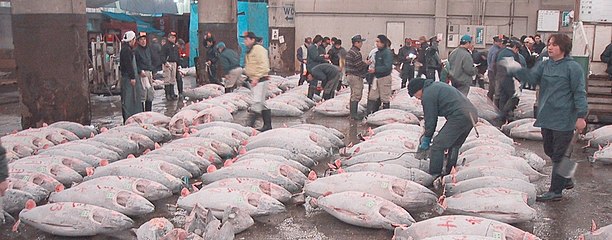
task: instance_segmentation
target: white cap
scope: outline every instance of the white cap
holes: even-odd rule
[[[125,42],[129,42],[134,39],[135,39],[136,35],[135,32],[131,31],[128,31],[124,33],[122,41]]]

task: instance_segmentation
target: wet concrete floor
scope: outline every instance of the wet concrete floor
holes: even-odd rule
[[[579,146],[575,146],[574,157],[580,161],[575,178],[576,186],[573,190],[565,191],[563,200],[555,203],[536,203],[533,207],[539,212],[535,221],[514,225],[524,230],[531,232],[543,239],[576,239],[578,235],[589,231],[592,219],[601,227],[612,223],[612,191],[609,186],[612,186],[612,166],[588,163],[587,156],[592,156],[593,149],[585,151]],[[256,219],[256,224],[244,232],[237,235],[235,239],[339,239],[367,240],[374,239],[392,239],[392,230],[375,230],[357,227],[341,222],[323,211],[308,209],[304,206],[287,205],[288,212],[282,214]],[[331,118],[315,114],[310,111],[299,118],[273,118],[273,127],[279,127],[301,123],[311,123],[336,128],[347,136],[346,143],[358,141],[356,135],[367,128],[364,123],[352,121],[344,117]],[[118,96],[107,97],[101,96],[92,96],[92,125],[99,127],[111,127],[121,124],[120,101]],[[18,95],[13,91],[0,91],[0,134],[5,134],[20,128],[18,106]],[[176,203],[177,196],[155,202],[157,212],[135,219],[135,227],[154,217],[165,217],[176,223],[182,220],[181,213],[168,206]],[[7,225],[0,227],[0,239],[67,239],[46,234],[22,224],[19,233],[13,233]],[[183,106],[184,102],[166,102],[163,96],[163,90],[157,90],[153,110],[171,116]],[[543,152],[542,143],[537,141],[515,140],[518,147],[532,150],[548,161]],[[436,216],[432,211],[410,212],[417,221]],[[92,238],[68,238],[71,239],[108,239],[127,238],[128,232],[111,236],[99,236]],[[535,183],[541,191],[546,191],[549,179],[543,179]],[[243,111],[235,115],[236,123],[244,123],[246,115]],[[314,168],[320,176],[325,170],[325,161]],[[187,87],[194,83],[193,78],[185,78]],[[543,173],[551,173],[550,161]]]

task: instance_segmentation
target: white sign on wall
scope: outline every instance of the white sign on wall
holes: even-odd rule
[[[538,32],[554,32],[559,31],[560,11],[556,10],[538,10],[538,14],[537,29]]]
[[[579,17],[581,21],[588,22],[603,22],[612,23],[612,1],[608,0],[581,0],[580,2]]]

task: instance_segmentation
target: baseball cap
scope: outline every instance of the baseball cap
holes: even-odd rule
[[[122,40],[124,42],[129,42],[135,38],[136,36],[135,32],[131,31],[128,31],[124,33]]]
[[[466,34],[467,35],[463,35],[460,40],[460,43],[466,43],[470,42],[470,43],[472,42],[472,38],[471,36]]]
[[[361,35],[356,35],[351,38],[352,42],[365,42],[366,40],[364,37],[363,39]]]
[[[147,38],[145,37],[147,37],[147,33],[145,32],[139,32],[139,35],[137,39],[139,39],[143,37]]]
[[[411,80],[410,79],[408,86],[408,92],[411,97],[414,97],[414,94],[420,90],[423,89],[424,85],[425,79],[421,78],[415,78]]]
[[[171,36],[175,36],[176,38],[177,34],[177,33],[173,31],[169,33],[168,36],[168,37]]]
[[[239,37],[243,38],[247,38],[256,39],[254,40],[259,41],[263,38],[256,36],[257,35],[253,32],[248,31],[250,32],[246,32],[243,34],[244,35]]]

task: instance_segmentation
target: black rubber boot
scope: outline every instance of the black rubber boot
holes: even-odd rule
[[[308,90],[307,97],[312,100],[316,90],[316,85],[315,87],[309,86]]]
[[[254,127],[254,126],[259,114],[258,114],[254,112],[249,112],[247,119],[246,126],[250,127]]]
[[[371,114],[375,112],[375,106],[377,103],[377,101],[368,100],[367,102],[366,113],[367,115]]]
[[[152,109],[152,101],[145,101],[144,108],[145,111],[151,111]]]
[[[382,109],[389,109],[390,107],[390,103],[382,103]]]
[[[349,105],[350,107],[350,114],[351,118],[355,120],[359,120],[361,119],[358,114],[358,106],[359,102],[357,101],[351,101]]]
[[[262,128],[258,129],[260,132],[264,132],[268,130],[272,129],[272,125],[271,120],[272,116],[271,115],[271,110],[269,109],[267,110],[263,110],[262,113],[263,124]]]
[[[171,96],[169,88],[172,86],[168,85],[164,85],[165,97],[167,101],[171,101],[172,100],[172,96]]]
[[[173,84],[171,85],[169,85],[169,90],[168,90],[172,100],[176,100],[178,97],[175,92],[174,90],[174,86],[176,85]]]
[[[373,112],[377,112],[380,108],[381,104],[381,100],[379,99],[375,101],[374,110]]]

